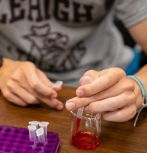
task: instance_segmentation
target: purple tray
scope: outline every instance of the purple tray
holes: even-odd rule
[[[47,134],[47,139],[46,144],[45,144],[38,142],[35,145],[34,143],[29,141],[29,134],[28,129],[24,128],[20,128],[8,126],[0,126],[0,153],[57,153],[60,145],[60,141],[59,136],[58,134],[54,132],[50,132],[50,130]]]

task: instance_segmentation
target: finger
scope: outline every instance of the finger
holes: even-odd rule
[[[75,97],[71,99],[70,99],[67,101],[66,102],[65,106],[68,111],[71,111],[78,108],[85,106],[89,104],[90,100],[89,98],[81,98]],[[84,85],[88,84],[92,82],[92,80],[90,76],[91,75],[95,76],[93,75],[94,74],[92,73],[97,74],[96,71],[92,70],[88,70],[90,71],[86,71],[88,72],[84,74],[84,75],[80,80],[80,84],[81,86]],[[89,72],[89,77],[88,75]]]
[[[110,69],[104,70],[100,72],[99,71],[99,76],[93,81],[89,84],[83,85],[85,86],[80,86],[76,91],[76,93],[78,97],[91,96],[97,93],[107,89],[114,85],[116,83],[123,77],[124,77],[125,73],[123,71],[116,68],[112,68],[114,69]]]
[[[123,108],[113,112],[107,112],[102,114],[103,119],[107,121],[119,122],[123,122],[127,121],[131,119],[135,116],[136,112],[136,106],[134,105],[129,105],[131,106],[127,106]]]
[[[99,94],[94,94],[96,95],[89,97],[96,101],[101,100],[112,97],[116,96],[122,93],[127,91],[131,91],[134,92],[135,88],[134,83],[133,85],[132,81],[129,80],[128,77],[125,77],[122,79],[117,83],[113,86],[103,91],[98,93]]]
[[[98,77],[100,73],[97,71],[93,70],[89,70],[87,71],[86,71],[82,77],[81,76],[79,83],[80,81],[80,85],[82,85],[90,83]]]
[[[71,111],[81,107],[86,107],[86,109],[84,109],[88,112],[95,113],[101,112],[101,113],[105,111],[112,111],[119,108],[123,107],[129,103],[133,103],[134,102],[136,97],[134,93],[135,92],[128,91],[119,95],[112,97],[101,100],[98,100],[99,96],[97,95],[91,96],[93,97],[83,98],[75,97],[66,101],[66,102],[65,106],[68,111]]]
[[[97,75],[93,76],[89,74],[90,75],[83,74],[85,75],[81,77],[79,83],[81,84],[79,85],[84,85],[90,83],[95,79],[96,79],[97,76],[98,78],[98,73],[97,71]],[[91,71],[93,72],[92,69]],[[95,71],[95,73],[96,73],[96,72]]]
[[[53,104],[49,97],[44,96],[38,93],[34,92],[34,90],[32,90],[32,89],[28,83],[25,77],[23,76],[22,76],[22,80],[21,81],[19,80],[20,85],[36,97],[38,103],[39,102],[40,103],[41,102],[46,104],[53,108],[59,107],[57,109],[62,107],[64,107],[59,105],[64,105],[59,102],[53,102]],[[17,75],[12,77],[15,78],[16,78],[21,76],[20,74],[22,73],[17,72],[19,73],[14,74]]]
[[[44,96],[38,95],[38,99],[43,103],[44,103],[52,108],[55,108],[59,110],[63,109],[63,103],[57,99],[53,98],[54,99],[45,98]]]
[[[57,81],[54,83],[51,82],[48,78],[41,70],[37,69],[38,77],[39,75],[40,80],[42,80],[42,82],[50,87],[56,91],[60,91],[62,89],[63,81]]]
[[[23,101],[23,100],[13,93],[11,92],[7,89],[8,90],[2,91],[2,92],[4,96],[6,99],[14,104],[25,107],[26,106],[28,105]]]
[[[51,86],[54,90],[59,91],[62,89],[63,81],[56,81],[56,82],[51,85]]]
[[[40,79],[40,81],[41,79],[43,83],[47,85],[49,86],[47,87],[49,87],[55,91],[60,91],[62,88],[63,81],[62,84],[56,84],[61,82],[56,81],[58,82],[54,83],[51,82],[43,72],[38,69],[37,70],[38,75]]]
[[[42,71],[38,69],[36,69],[36,71],[38,75],[38,76],[43,83],[49,86],[53,85],[52,84],[52,83]]]
[[[93,102],[89,104],[85,110],[88,112],[93,113],[101,113],[109,111],[114,111],[118,109],[122,109],[121,108],[126,106],[129,105],[130,105],[136,102],[135,97],[135,96],[134,92],[126,92],[124,93],[123,93],[117,96],[113,97],[98,101]]]
[[[55,108],[59,110],[62,110],[64,106],[62,102],[60,100],[56,99],[52,99],[53,104],[54,103],[57,103],[57,105],[55,105]]]
[[[32,88],[34,90],[40,94],[46,96],[50,96],[55,98],[56,96],[57,98],[57,93],[51,88],[48,86],[49,85],[44,83],[40,80],[39,76],[38,76],[36,71],[37,71],[36,67],[32,64],[31,63],[27,69],[27,72],[25,69],[24,72],[28,82]]]
[[[19,85],[17,82],[10,80],[7,84],[7,86],[10,90],[12,92],[16,95],[21,99],[27,103],[30,104],[38,104],[38,102],[36,98],[36,97],[26,90],[20,86]]]
[[[72,111],[76,109],[84,106],[88,104],[89,100],[88,102],[87,98],[83,98],[75,97],[71,99],[70,98],[67,102],[66,100],[65,106],[68,111]]]

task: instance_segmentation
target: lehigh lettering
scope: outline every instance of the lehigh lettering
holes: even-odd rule
[[[7,15],[6,14],[2,14],[0,18],[0,23],[6,23],[7,19]]]
[[[53,0],[55,1],[54,8],[54,14],[55,18],[61,21],[68,21],[69,19],[69,9],[68,11],[69,7],[69,0]]]
[[[74,20],[75,22],[79,22],[84,20],[85,21],[91,21],[92,19],[92,11],[93,7],[90,5],[83,5],[83,6],[78,3],[74,2],[73,8],[74,6],[74,12],[73,10],[74,14]]]
[[[11,13],[11,17],[10,22],[15,22],[25,17],[23,16],[25,15],[24,12],[25,14],[24,10],[21,8],[21,4],[20,3],[22,2],[18,3],[15,1],[17,0],[9,0]]]
[[[6,6],[9,11],[6,13],[0,11],[0,23],[12,23],[17,22],[22,20],[27,19],[30,21],[34,21],[39,22],[49,19],[51,17],[50,15],[51,11],[53,11],[52,16],[53,17],[60,21],[65,21],[65,22],[69,21],[75,23],[79,23],[85,21],[89,22],[90,21],[92,20],[92,10],[94,9],[92,5],[88,4],[83,4],[80,2],[76,2],[68,0],[8,0],[9,4],[8,7],[6,4]],[[0,3],[3,2],[5,3],[5,0],[0,0]],[[52,1],[52,9],[50,4]]]
[[[49,19],[50,18],[50,14],[48,13],[52,10],[48,9],[50,8],[50,0],[44,0],[44,7],[45,15],[45,19]]]
[[[41,4],[40,6],[40,0],[34,0],[36,1],[32,0],[29,0],[29,17],[28,15],[29,20],[34,21],[34,20],[38,22],[38,21],[42,21],[43,19],[43,17],[41,15],[41,9],[40,11],[41,7],[40,9]],[[35,4],[32,3],[35,2]]]

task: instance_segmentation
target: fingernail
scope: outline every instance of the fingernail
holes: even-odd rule
[[[89,76],[83,76],[80,80],[81,85],[84,85],[92,82],[92,78]]]
[[[66,106],[67,110],[71,111],[72,110],[75,108],[75,104],[71,101],[67,101],[66,104]]]
[[[62,110],[63,108],[63,104],[58,104],[57,107],[58,110]]]
[[[92,78],[90,76],[86,75],[87,76],[83,76],[81,79],[86,83],[90,83],[92,80]]]
[[[81,89],[77,89],[76,94],[78,97],[82,97],[84,94],[84,93]]]

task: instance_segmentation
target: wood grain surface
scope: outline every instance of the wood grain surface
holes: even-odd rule
[[[20,127],[26,127],[27,129],[28,122],[33,120],[42,121],[49,121],[50,123],[48,130],[57,132],[59,135],[61,140],[61,144],[60,148],[59,153],[111,153],[147,153],[147,110],[145,110],[142,114],[141,119],[138,124],[137,127],[133,127],[133,120],[128,122],[122,123],[115,123],[102,121],[102,131],[100,139],[101,139],[101,143],[100,146],[95,149],[91,150],[84,150],[78,149],[74,147],[70,144],[70,136],[71,115],[65,108],[63,111],[59,111],[52,109],[51,109],[47,106],[43,105],[24,107],[26,108],[19,107],[8,102],[0,95],[0,125],[6,125]],[[75,95],[75,89],[70,87],[64,87],[64,89],[60,92],[59,96],[60,100],[64,102]]]

